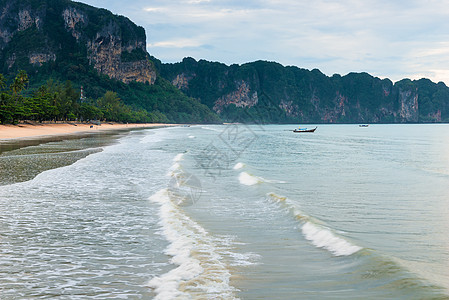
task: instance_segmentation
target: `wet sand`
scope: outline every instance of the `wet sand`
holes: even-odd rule
[[[0,125],[0,186],[30,180],[43,171],[69,165],[93,153],[101,151],[104,146],[114,143],[118,138],[129,131],[174,126],[173,124],[123,124],[109,123],[99,125],[66,123],[40,124]]]
[[[100,131],[123,130],[129,130],[139,128],[149,128],[171,126],[176,126],[173,124],[151,123],[143,124],[128,124],[106,123],[98,125],[83,123],[47,123],[43,124],[30,124],[8,125],[0,125],[0,143],[4,140],[29,138],[34,137],[38,137],[61,136],[74,134],[98,132]]]

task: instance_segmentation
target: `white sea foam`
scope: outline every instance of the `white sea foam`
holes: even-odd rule
[[[261,257],[259,254],[251,252],[244,253],[228,252],[228,256],[232,258],[231,266],[248,266],[255,265],[259,264]]]
[[[171,177],[175,177],[180,173],[182,172],[181,167],[181,165],[177,162],[175,162],[170,168],[168,174],[167,172],[167,176]]]
[[[241,184],[250,186],[253,185],[263,182],[263,179],[259,177],[252,175],[246,172],[241,172],[239,176],[239,181]]]
[[[221,132],[222,130],[222,128],[216,128],[209,126],[203,126],[200,128],[207,130],[209,130],[217,132]]]
[[[268,193],[267,196],[271,198],[273,201],[278,202],[285,202],[287,199],[287,197],[281,196],[274,193]]]
[[[171,199],[167,189],[163,189],[150,197],[150,200],[161,205],[159,211],[161,230],[163,234],[170,243],[164,253],[172,257],[170,262],[178,266],[167,273],[153,278],[148,282],[148,286],[154,289],[157,295],[154,299],[194,298],[209,299],[216,298],[235,299],[233,293],[236,289],[229,285],[230,273],[223,261],[213,237],[209,235],[207,231],[197,223],[188,217]]]
[[[184,153],[180,153],[178,154],[177,154],[173,160],[174,162],[178,162],[183,160]]]
[[[325,249],[329,251],[336,256],[347,256],[353,254],[362,249],[361,247],[352,244],[343,238],[336,235],[329,229],[328,229],[323,225],[319,225],[320,221],[307,215],[300,210],[295,203],[294,203],[286,197],[278,195],[274,193],[268,193],[267,196],[276,202],[281,204],[288,209],[289,212],[299,221],[303,224],[301,229],[304,237],[317,247]]]
[[[314,246],[325,249],[331,252],[336,256],[346,256],[351,255],[357,252],[363,248],[353,245],[344,239],[335,235],[328,229],[322,228],[309,222],[305,222],[302,227],[302,232],[307,240],[311,241]]]
[[[169,128],[164,128],[166,129],[157,130],[153,130],[147,134],[141,139],[139,143],[143,144],[152,143],[156,143],[161,141],[165,139],[166,137],[166,130],[169,130]]]
[[[239,175],[239,180],[241,184],[251,186],[249,185],[253,185],[265,182],[266,183],[285,183],[285,181],[273,180],[267,179],[257,176],[250,174],[247,172],[241,172]],[[237,163],[234,167],[235,170],[241,169],[244,165],[245,164]]]
[[[245,165],[245,164],[240,162],[236,164],[233,168],[234,170],[238,170],[243,168]]]
[[[180,162],[183,160],[184,153],[178,153],[173,159],[174,164],[171,166],[167,175],[168,176],[173,178],[179,176],[180,173],[182,173],[182,170]]]
[[[262,180],[268,183],[286,183],[286,181],[276,180],[264,179]]]

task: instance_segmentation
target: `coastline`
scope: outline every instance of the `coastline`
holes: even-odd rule
[[[176,124],[129,124],[107,123],[99,125],[80,123],[46,123],[42,124],[22,123],[18,125],[0,125],[0,186],[7,185],[30,180],[44,171],[69,165],[91,154],[101,151],[102,147],[112,144],[122,135],[129,131],[136,130],[176,126]]]
[[[0,143],[5,141],[9,142],[20,139],[52,137],[63,136],[75,134],[80,134],[102,132],[109,131],[126,130],[165,127],[170,126],[177,126],[178,124],[149,123],[137,124],[104,123],[100,125],[81,123],[54,123],[32,124],[25,123],[17,125],[0,125]]]

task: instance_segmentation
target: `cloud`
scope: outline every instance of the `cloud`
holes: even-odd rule
[[[442,78],[447,82],[449,43],[449,6],[442,0],[419,1],[355,0],[256,0],[153,0],[149,6],[148,1],[140,0],[135,1],[130,5],[117,0],[86,0],[85,3],[107,8],[126,16],[146,29],[149,53],[166,62],[176,62],[187,56],[232,64],[264,59],[309,69],[318,68],[328,75],[336,73],[345,74],[352,71],[365,72],[381,77],[388,77],[395,81],[407,77],[416,77],[424,75],[436,81]]]
[[[199,47],[203,47],[204,45],[201,41],[200,39],[196,39],[180,38],[181,39],[177,39],[161,41],[154,43],[150,43],[146,45],[150,48],[154,47],[163,48],[185,48],[189,47],[192,48]]]
[[[145,7],[144,10],[145,11],[150,13],[155,12],[162,12],[167,9],[164,8],[162,7]]]

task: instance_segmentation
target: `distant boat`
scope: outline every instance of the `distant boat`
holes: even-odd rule
[[[293,130],[293,132],[298,133],[312,133],[318,128],[316,127],[312,129],[302,128],[298,128]]]
[[[367,127],[370,125],[368,124],[360,124],[359,127]]]

